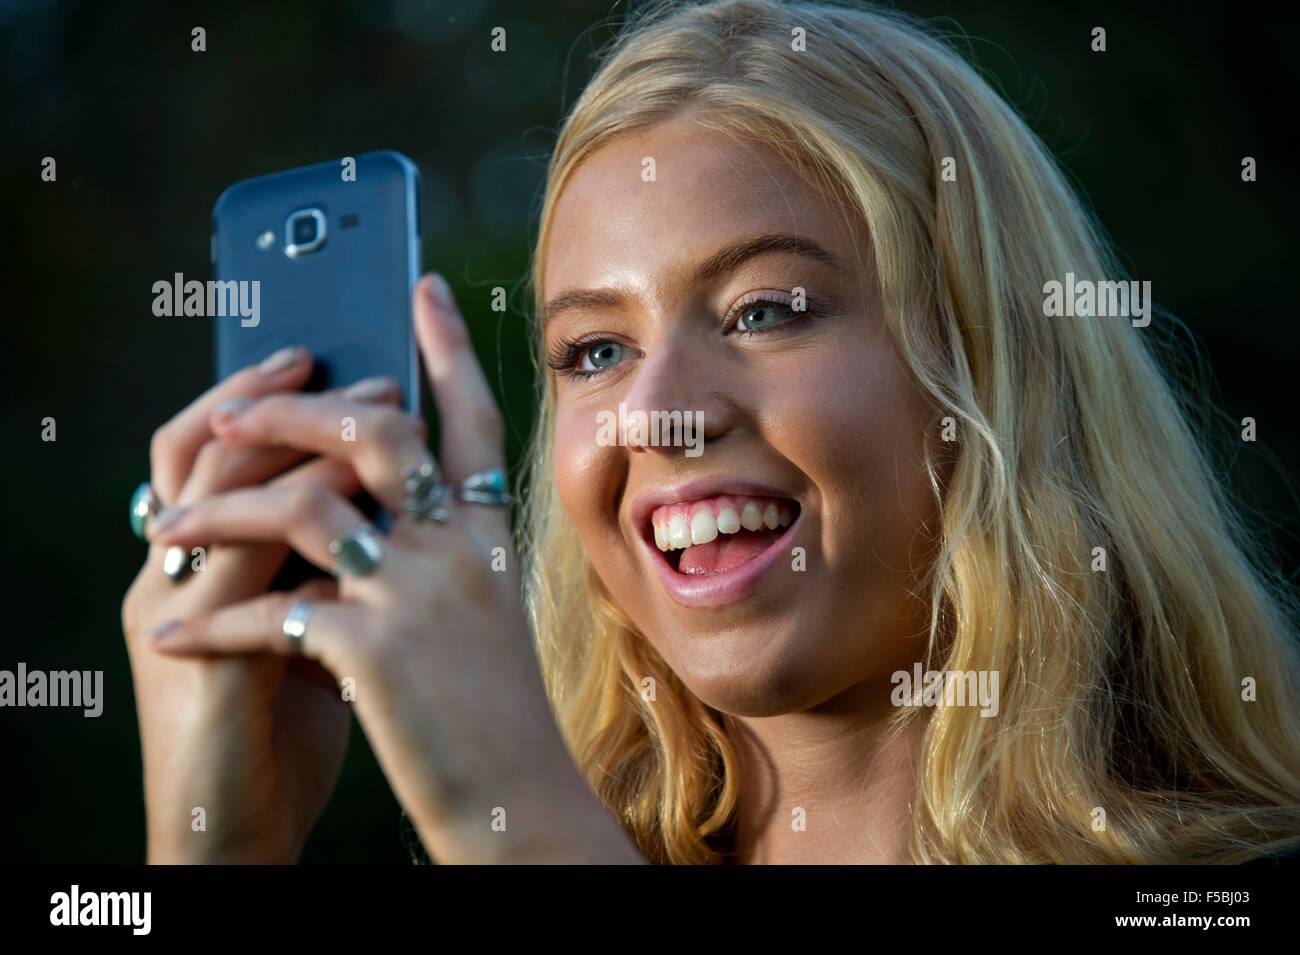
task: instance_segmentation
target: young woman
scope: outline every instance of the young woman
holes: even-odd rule
[[[1240,862],[1300,843],[1300,680],[1288,592],[1261,570],[1223,497],[1174,386],[1162,376],[1135,294],[1128,313],[1060,316],[1047,302],[1049,283],[1126,279],[1047,149],[959,56],[912,21],[885,11],[766,0],[659,6],[628,24],[565,121],[551,161],[533,268],[541,388],[517,553],[501,498],[472,491],[503,466],[501,420],[444,282],[430,277],[416,291],[416,329],[443,425],[436,470],[420,423],[396,409],[390,382],[365,382],[341,394],[301,395],[312,362],[293,350],[220,383],[155,434],[151,487],[166,508],[150,523],[151,554],[123,606],[144,745],[151,860],[295,860],[338,775],[351,705],[428,852],[438,861],[867,862]],[[286,594],[265,592],[290,547],[337,576]],[[210,545],[206,570],[176,584],[163,569],[168,549]],[[370,531],[349,498],[363,487],[397,517],[387,536]],[[340,441],[340,419],[356,418],[356,441]]]

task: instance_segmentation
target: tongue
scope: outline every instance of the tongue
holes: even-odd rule
[[[723,572],[755,558],[769,548],[784,532],[784,527],[773,530],[764,529],[752,532],[743,529],[734,534],[720,534],[712,541],[687,547],[681,554],[677,572],[688,575],[703,575]]]

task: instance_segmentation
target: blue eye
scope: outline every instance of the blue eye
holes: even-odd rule
[[[796,324],[812,316],[808,308],[797,310],[793,307],[793,303],[755,296],[747,302],[743,302],[734,308],[732,314],[739,310],[739,316],[732,327],[737,333],[748,336],[762,334],[776,327]],[[809,305],[817,304],[810,301]]]
[[[789,311],[789,306],[783,303],[764,301],[760,301],[746,307],[737,321],[736,328],[741,331],[760,331],[780,323],[778,311],[783,308]],[[751,313],[759,313],[757,317],[750,318]]]
[[[597,343],[583,351],[579,364],[578,371],[595,372],[602,371],[618,364],[622,358],[623,347],[620,343],[609,341]]]
[[[828,308],[824,300],[808,295],[805,308],[796,310],[792,303],[764,297],[760,294],[754,294],[731,308],[723,320],[724,328],[746,337],[762,335],[775,328],[789,328],[814,318]],[[594,378],[622,363],[631,347],[607,338],[591,337],[575,340],[563,336],[548,351],[545,361],[557,374],[570,378]],[[732,317],[738,315],[732,324]]]
[[[621,363],[624,356],[624,345],[608,339],[592,338],[581,340],[562,338],[549,352],[546,359],[548,365],[558,373],[566,377],[587,378],[597,376]]]

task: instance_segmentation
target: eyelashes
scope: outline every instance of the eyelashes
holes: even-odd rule
[[[728,312],[723,321],[724,331],[733,329],[735,334],[747,337],[760,336],[799,325],[821,314],[825,305],[810,293],[805,295],[805,310],[794,311],[792,302],[772,298],[770,293],[758,292],[743,297]],[[546,364],[559,375],[571,378],[592,378],[614,368],[617,364],[595,369],[583,369],[578,367],[584,355],[592,349],[602,345],[613,345],[620,349],[626,347],[616,340],[604,335],[591,335],[574,339],[562,335],[547,351]],[[758,307],[774,307],[793,316],[766,328],[735,328],[744,314]]]
[[[549,350],[546,361],[547,365],[557,373],[572,377],[589,377],[601,372],[577,369],[577,366],[582,356],[588,349],[601,344],[619,344],[607,338],[588,338],[572,339],[563,335]]]

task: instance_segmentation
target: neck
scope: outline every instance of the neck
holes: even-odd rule
[[[811,710],[773,717],[729,717],[740,766],[741,794],[734,839],[735,861],[741,864],[909,864],[908,848],[917,759],[924,723],[918,719],[894,737],[887,722],[893,708],[871,704],[882,699],[877,687],[859,686]]]

